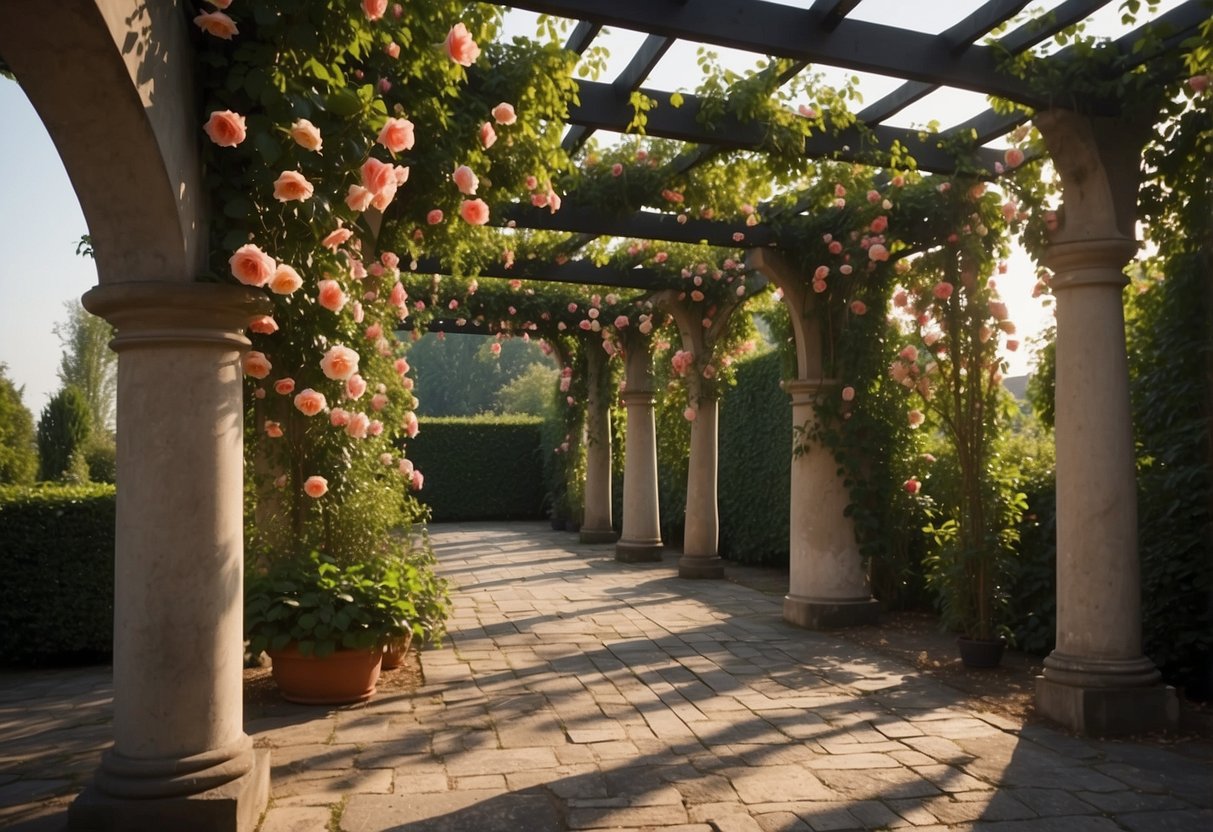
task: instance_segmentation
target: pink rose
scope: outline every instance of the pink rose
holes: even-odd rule
[[[387,8],[387,0],[361,0],[361,4],[364,12],[368,20],[378,20],[382,18],[386,12]]]
[[[935,298],[942,300],[947,300],[953,294],[954,286],[949,282],[944,281],[938,283],[933,287],[932,292]]]
[[[271,334],[277,331],[279,327],[273,317],[268,315],[259,315],[253,317],[250,321],[248,327],[250,331],[259,334]]]
[[[378,135],[377,142],[393,153],[398,153],[412,148],[415,142],[414,125],[411,121],[401,118],[389,118]]]
[[[351,414],[345,430],[350,437],[358,439],[365,439],[369,428],[370,418],[364,413],[359,412]]]
[[[229,40],[239,32],[235,22],[227,15],[220,11],[199,14],[193,19],[194,23],[205,32],[220,39]]]
[[[1009,148],[1004,155],[1004,159],[1007,167],[1012,169],[1022,164],[1025,158],[1023,151],[1017,148]]]
[[[454,25],[449,32],[444,45],[447,53],[451,60],[465,67],[471,66],[480,54],[480,49],[463,23],[461,22]]]
[[[377,412],[382,410],[388,405],[388,398],[385,394],[377,393],[371,398],[371,406],[373,410]]]
[[[304,483],[304,492],[310,497],[317,499],[325,495],[328,489],[328,483],[325,478],[317,475],[307,477]]]
[[[868,252],[869,259],[874,262],[882,262],[889,260],[889,254],[887,248],[881,244],[874,244],[869,247]]]
[[[808,105],[801,104],[798,108],[799,115],[809,119],[816,119],[819,113],[813,108]]]
[[[851,312],[856,315],[861,316],[866,314],[867,310],[866,304],[861,300],[858,299],[851,302],[850,307]]]
[[[314,189],[311,183],[300,173],[296,171],[283,171],[274,183],[274,197],[280,201],[305,201],[313,195]]]
[[[493,108],[491,112],[494,119],[498,124],[507,125],[511,125],[515,123],[517,118],[513,105],[506,102],[501,102]]]
[[[841,397],[844,402],[850,402],[854,400],[855,396],[855,389],[851,386],[842,387]]]
[[[258,287],[264,286],[274,275],[276,266],[275,261],[253,244],[247,244],[237,249],[229,260],[229,266],[234,277],[243,284]]]
[[[284,434],[281,424],[272,420],[266,420],[264,424],[264,428],[266,435],[270,438],[281,438]]]
[[[552,214],[556,213],[560,209],[562,202],[561,196],[550,189],[547,195],[547,204]]]
[[[350,185],[345,200],[347,205],[352,211],[359,212],[365,211],[370,207],[372,202],[376,195],[366,188],[359,185]]]
[[[888,228],[888,220],[887,216],[881,215],[876,218],[871,222],[869,227],[871,232],[875,234],[881,234]]]
[[[276,381],[274,385],[275,392],[281,395],[288,395],[294,391],[296,384],[293,378],[286,377]]]
[[[328,350],[320,363],[322,371],[328,379],[345,381],[358,371],[359,355],[353,350],[340,345],[335,345]]]
[[[294,399],[294,405],[300,412],[309,417],[317,415],[326,407],[327,403],[324,395],[310,388],[307,388],[296,395]]]
[[[354,400],[360,399],[367,389],[367,382],[358,374],[353,374],[346,382],[346,389],[347,397]]]
[[[235,147],[244,141],[246,137],[245,117],[229,110],[212,112],[210,117],[203,127],[204,131],[213,142],[222,147]]]
[[[611,172],[613,177],[617,177],[621,176],[623,171],[623,167],[621,163],[614,163],[611,168]]]
[[[473,225],[486,225],[489,219],[489,208],[486,203],[479,199],[462,201],[460,208],[460,216],[466,222]]]
[[[411,474],[410,481],[411,488],[414,490],[422,490],[424,482],[424,478],[422,474],[419,470],[414,469]]]
[[[921,484],[915,476],[903,482],[903,487],[908,494],[913,495],[918,494],[921,488]]]
[[[499,356],[501,352],[501,344],[497,342],[493,342],[489,347],[490,353],[494,356]]]
[[[497,135],[491,123],[487,121],[482,124],[480,131],[480,140],[484,149],[489,149],[497,141]]]
[[[394,182],[393,184],[372,196],[371,205],[377,210],[381,212],[385,211],[396,195],[397,187]]]
[[[394,369],[399,375],[403,375],[409,372],[410,366],[405,358],[397,358],[394,363]]]
[[[321,280],[318,284],[318,293],[317,300],[320,305],[331,312],[339,313],[347,301],[347,297],[336,280]]]
[[[371,419],[368,425],[368,435],[372,437],[376,437],[382,434],[384,427],[382,421]]]
[[[1187,83],[1190,89],[1196,94],[1201,94],[1209,87],[1211,80],[1211,76],[1207,74],[1196,75],[1188,79]]]
[[[617,329],[622,329],[630,325],[630,319],[625,315],[621,314],[616,317],[614,324]]]
[[[443,212],[439,209],[432,209],[427,214],[427,223],[430,225],[435,225],[441,223],[444,218]]]
[[[250,351],[244,357],[242,363],[245,374],[253,378],[260,379],[266,378],[272,369],[272,365],[263,353],[256,351]]]
[[[462,165],[455,170],[452,176],[453,180],[460,192],[466,195],[475,195],[478,187],[478,178],[468,166]]]
[[[301,147],[310,151],[321,151],[323,142],[319,129],[307,119],[299,119],[293,123],[290,129],[291,138]]]
[[[326,248],[335,251],[338,247],[346,242],[353,236],[353,232],[349,229],[343,228],[338,228],[326,236],[322,241],[322,245]]]
[[[361,180],[364,188],[374,194],[380,193],[389,187],[397,185],[395,167],[372,157],[364,162],[360,169]]]
[[[343,409],[335,407],[330,412],[330,424],[335,427],[343,427],[349,423],[351,413]]]
[[[921,411],[914,409],[908,412],[907,417],[908,423],[911,428],[917,428],[925,422],[925,416]]]
[[[287,295],[292,293],[301,287],[303,282],[301,277],[291,266],[284,264],[277,264],[269,283],[270,290],[276,294]]]
[[[696,420],[697,414],[696,410],[692,407],[687,407],[684,411],[683,415],[686,420],[692,422]]]

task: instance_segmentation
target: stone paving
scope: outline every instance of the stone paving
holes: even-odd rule
[[[970,710],[956,692],[897,662],[835,635],[801,631],[780,622],[780,598],[727,582],[681,582],[672,564],[617,565],[611,546],[580,546],[572,535],[533,524],[436,526],[432,533],[444,573],[458,586],[447,648],[422,654],[426,683],[418,692],[379,696],[366,706],[326,710],[281,704],[249,710],[245,724],[260,746],[273,748],[273,795],[261,832],[408,830],[412,832],[494,832],[616,829],[673,832],[794,832],[883,829],[1025,832],[1207,832],[1213,828],[1213,746],[1196,742],[1166,744],[1080,740],[1057,731]],[[0,827],[28,830],[61,829],[66,805],[86,780],[108,740],[109,674],[95,669],[0,676]]]

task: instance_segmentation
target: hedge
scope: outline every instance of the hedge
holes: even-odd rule
[[[542,421],[539,417],[489,415],[473,417],[441,417],[421,418],[419,434],[407,444],[407,455],[425,476],[424,487],[418,497],[431,508],[433,521],[540,519],[544,517],[545,487],[541,443]]]
[[[775,350],[738,362],[735,368],[736,386],[726,390],[720,405],[719,428],[718,489],[721,556],[735,562],[787,567],[789,559],[790,519],[790,476],[792,437],[790,396],[781,388],[781,355]]]
[[[24,665],[105,659],[112,651],[114,568],[115,488],[110,485],[43,485],[35,487],[0,487],[0,557],[7,587],[0,608],[0,665]]]

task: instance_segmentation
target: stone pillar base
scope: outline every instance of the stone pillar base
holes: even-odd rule
[[[802,628],[813,630],[821,630],[851,627],[877,623],[881,605],[874,599],[847,601],[835,601],[815,600],[789,594],[785,597],[783,607],[783,619],[789,623]]]
[[[68,832],[115,832],[119,830],[150,829],[171,829],[175,832],[254,832],[268,803],[270,779],[270,753],[268,749],[256,749],[252,769],[240,777],[221,786],[192,795],[164,798],[119,798],[103,793],[93,785],[88,786],[69,807]]]
[[[662,561],[663,545],[660,539],[654,542],[644,541],[632,541],[620,540],[616,545],[615,559],[620,562],[629,563],[658,562]]]
[[[1064,727],[1086,736],[1119,736],[1151,732],[1176,730],[1178,723],[1178,701],[1174,687],[1162,685],[1138,687],[1082,687],[1058,683],[1043,676],[1036,676],[1036,708],[1039,713]]]
[[[599,529],[588,529],[583,527],[580,531],[579,541],[584,544],[594,544],[613,543],[619,538],[617,533],[613,528]]]
[[[724,568],[723,561],[717,556],[690,556],[683,554],[678,561],[678,574],[680,578],[691,579],[724,579]]]

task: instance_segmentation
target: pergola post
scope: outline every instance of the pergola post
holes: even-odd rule
[[[612,506],[612,444],[610,420],[611,397],[608,388],[610,380],[609,357],[597,340],[589,339],[585,344],[587,376],[586,473],[584,493],[584,506],[580,537],[582,543],[613,543],[617,536],[613,527]]]
[[[816,404],[819,396],[840,394],[837,380],[823,378],[820,328],[812,307],[813,299],[800,275],[787,261],[770,250],[756,249],[748,256],[747,265],[762,272],[780,287],[793,327],[797,357],[797,379],[784,385],[792,400],[793,434],[790,488],[790,560],[789,591],[784,600],[783,619],[793,624],[813,630],[875,623],[880,604],[871,596],[866,568],[858,548],[852,522],[846,511],[850,498],[831,451],[807,433],[796,428],[811,428],[818,420]]]
[[[1036,703],[1042,714],[1083,734],[1119,734],[1175,727],[1178,703],[1173,689],[1159,684],[1160,673],[1142,652],[1140,563],[1138,554],[1135,468],[1122,297],[1127,280],[1122,270],[1137,249],[1134,233],[1141,152],[1149,124],[1091,117],[1052,109],[1035,117],[1063,183],[1064,211],[1045,258],[1052,271],[1057,316],[1055,429],[1057,496],[1057,642],[1037,680]]]
[[[110,321],[118,331],[111,345],[118,354],[117,399],[117,499],[114,618],[114,746],[104,754],[95,780],[70,807],[72,830],[167,828],[190,830],[253,830],[267,801],[269,782],[268,752],[256,751],[243,729],[243,421],[241,356],[250,344],[241,331],[258,306],[255,292],[216,284],[138,282],[102,285],[84,295],[85,307]]]
[[[626,408],[627,418],[623,489],[622,535],[616,545],[616,560],[627,562],[661,561],[663,547],[660,526],[655,418],[655,401],[652,347],[650,338],[628,328],[623,334],[625,353],[625,389],[621,397]]]

